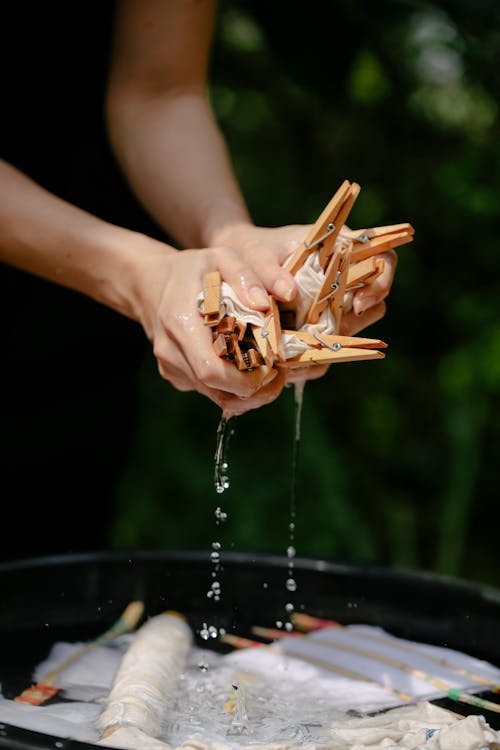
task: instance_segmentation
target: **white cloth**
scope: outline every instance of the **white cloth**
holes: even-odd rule
[[[137,726],[123,726],[101,742],[95,724],[102,709],[102,703],[64,703],[35,707],[0,698],[0,721],[32,730],[126,750],[221,750],[250,749],[288,750],[299,746],[305,750],[489,750],[500,749],[500,733],[491,729],[482,717],[472,716],[462,719],[455,714],[425,702],[384,710],[399,703],[396,696],[376,683],[357,681],[267,649],[247,649],[222,656],[206,650],[192,648],[187,667],[175,655],[186,641],[180,623],[179,641],[169,630],[168,645],[150,642],[151,649],[145,661],[158,662],[158,648],[175,652],[163,694],[154,704],[171,717],[160,727],[156,719],[156,736],[145,730],[144,716],[134,713]],[[121,656],[120,649],[98,647],[62,673],[59,686],[80,695],[109,691]],[[365,645],[380,637],[392,642],[393,651],[407,647],[448,662],[496,682],[500,671],[488,663],[455,651],[396,639],[377,628],[366,626],[350,626],[334,633],[344,632],[346,639],[363,637]],[[279,727],[311,723],[313,739],[302,738],[300,743],[290,738],[260,741],[257,733],[252,734],[252,725],[269,710],[274,698],[274,707],[283,706]],[[227,730],[233,719],[221,709],[235,679],[247,684],[248,734],[235,735]],[[36,674],[43,674],[76,646],[56,644],[50,660],[40,665]],[[212,732],[205,724],[177,728],[173,726],[186,716],[198,719],[204,712],[204,719],[210,712],[214,714],[212,725],[217,731]],[[346,713],[354,709],[363,712],[385,712],[353,718]],[[332,635],[327,631],[319,631],[313,635],[326,640]],[[133,643],[138,641],[137,636],[127,638]],[[410,653],[405,651],[404,660],[408,660]]]
[[[152,737],[160,732],[162,724],[162,715],[168,702],[174,702],[177,682],[184,668],[191,645],[192,636],[188,625],[177,616],[162,614],[152,618],[139,629],[116,674],[111,692],[106,700],[105,708],[97,724],[97,728],[102,731],[109,727],[136,727]]]

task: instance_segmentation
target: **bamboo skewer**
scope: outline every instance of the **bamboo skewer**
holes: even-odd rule
[[[464,703],[495,712],[500,714],[500,704],[472,695],[461,689],[453,687],[443,680],[397,659],[368,649],[332,639],[315,639],[311,637],[309,641],[328,647],[358,655],[382,663],[425,681],[443,693],[452,700]],[[259,634],[269,638],[275,637],[273,628],[273,634],[265,635],[266,628],[259,628]],[[288,632],[278,631],[280,639],[288,637]]]
[[[296,654],[288,651],[283,647],[274,645],[269,645],[233,634],[225,634],[219,637],[221,641],[230,645],[237,649],[254,648],[265,648],[275,653],[292,657],[321,668],[341,675],[350,679],[366,682],[377,685],[394,694],[396,697],[404,702],[410,702],[414,700],[412,696],[398,690],[359,673],[341,667],[335,666],[327,662],[308,656]],[[288,635],[288,633],[284,633],[283,636]]]
[[[95,639],[87,643],[66,659],[57,667],[43,675],[38,683],[27,688],[18,696],[14,700],[18,702],[28,703],[32,705],[40,705],[54,696],[61,688],[55,684],[62,671],[77,661],[90,651],[99,646],[105,646],[118,637],[135,629],[144,612],[144,604],[140,601],[134,601],[129,604],[121,615],[109,629]]]
[[[419,654],[441,666],[456,672],[488,688],[489,692],[500,694],[500,685],[493,683],[486,678],[454,664],[448,660],[431,654],[425,653],[416,646],[400,642],[400,640],[390,636],[372,633],[368,634],[364,633],[364,637],[380,642],[387,642],[392,643],[397,639],[396,647],[401,650],[410,653]],[[334,628],[341,628],[345,627],[336,621],[313,617],[304,613],[293,613],[292,618],[293,624],[301,631],[308,633],[329,627]]]

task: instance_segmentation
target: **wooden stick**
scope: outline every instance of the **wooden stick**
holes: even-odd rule
[[[144,612],[144,604],[140,601],[134,601],[129,604],[121,615],[109,629],[92,641],[84,645],[61,663],[58,667],[42,676],[39,683],[26,689],[18,696],[14,700],[19,702],[28,703],[32,705],[40,705],[56,694],[61,688],[54,685],[62,671],[77,661],[90,651],[99,646],[105,646],[121,635],[135,629]]]
[[[491,692],[500,694],[500,685],[493,683],[488,679],[457,666],[448,660],[423,651],[418,645],[413,646],[391,636],[374,633],[363,633],[365,638],[375,641],[388,643],[392,644],[397,641],[394,645],[399,649],[406,652],[420,655],[442,666],[465,676],[473,681],[483,685]],[[342,628],[346,627],[335,621],[314,617],[305,613],[294,613],[292,616],[292,621],[295,627],[304,632],[308,633],[326,628]]]
[[[265,648],[279,654],[295,658],[299,660],[355,680],[377,684],[395,695],[404,702],[408,702],[413,700],[412,696],[397,690],[366,676],[344,668],[338,667],[318,659],[311,657],[288,652],[283,646],[270,645],[232,634],[225,634],[220,636],[220,640],[238,649],[251,648]]]
[[[339,651],[352,653],[382,663],[411,675],[429,683],[452,700],[485,709],[500,714],[500,704],[489,701],[478,696],[469,694],[464,690],[450,686],[447,682],[409,664],[402,662],[395,658],[371,650],[363,647],[335,640],[335,638],[327,639],[323,638],[319,639],[309,635],[309,641],[324,646],[334,648]],[[278,630],[278,638],[282,639],[288,637],[289,633]],[[265,629],[259,628],[260,633],[268,639],[272,636],[265,634]],[[304,638],[308,636],[298,635]],[[285,654],[286,649],[282,649]],[[290,655],[295,655],[292,651]]]

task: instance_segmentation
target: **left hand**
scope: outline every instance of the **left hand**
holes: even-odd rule
[[[255,276],[250,280],[238,273],[224,278],[231,285],[242,302],[256,309],[265,309],[267,302],[266,293],[271,293],[280,301],[291,302],[298,292],[295,278],[283,268],[283,264],[305,238],[310,228],[308,225],[291,225],[275,228],[256,227],[250,224],[241,224],[225,230],[218,239],[232,247],[247,266],[253,269]],[[385,261],[384,271],[373,283],[357,290],[354,295],[352,310],[343,316],[339,333],[348,336],[355,335],[365,328],[384,317],[386,310],[385,299],[389,294],[393,281],[397,263],[397,254],[391,250],[380,255]],[[320,378],[325,372],[328,366],[319,366],[290,371],[287,381]],[[257,304],[260,297],[262,304]]]

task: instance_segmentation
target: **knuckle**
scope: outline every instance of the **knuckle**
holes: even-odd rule
[[[193,364],[193,368],[195,375],[200,382],[209,387],[213,384],[213,369],[209,363],[206,359],[197,359]]]

